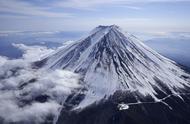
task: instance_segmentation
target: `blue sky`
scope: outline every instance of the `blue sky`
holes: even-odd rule
[[[190,0],[0,0],[0,31],[65,31],[88,31],[97,26],[98,25],[108,25],[115,24],[121,26],[125,30],[133,32],[143,32],[154,33],[159,35],[163,35],[169,32],[190,32]]]

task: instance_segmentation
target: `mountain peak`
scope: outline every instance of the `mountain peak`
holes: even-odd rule
[[[115,25],[110,25],[106,26],[104,25],[100,25],[97,27],[95,28],[99,28],[104,29],[106,28],[115,29],[113,28],[117,29],[120,27],[118,26],[114,24]]]
[[[94,33],[99,32],[101,31],[103,35],[104,34],[107,33],[112,30],[121,30],[121,28],[119,26],[115,25],[110,25],[106,26],[104,25],[100,25],[98,26],[91,31],[90,35]],[[104,32],[104,33],[103,34],[103,32]]]

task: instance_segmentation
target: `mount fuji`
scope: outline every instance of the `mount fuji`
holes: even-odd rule
[[[81,75],[80,82],[82,88],[78,89],[77,92],[70,94],[68,98],[62,102],[63,107],[62,108],[54,121],[55,124],[133,124],[190,124],[190,77],[189,73],[185,71],[183,67],[175,62],[161,55],[144,44],[139,39],[132,35],[123,31],[117,25],[112,25],[110,26],[99,26],[92,30],[87,37],[75,42],[73,42],[56,51],[50,55],[45,57],[41,60],[34,63],[35,66],[39,68],[44,67],[52,70],[57,69],[65,69],[77,73]]]

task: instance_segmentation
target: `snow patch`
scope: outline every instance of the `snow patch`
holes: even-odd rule
[[[118,104],[118,108],[121,112],[121,110],[125,110],[129,109],[129,105],[122,103],[120,104]]]

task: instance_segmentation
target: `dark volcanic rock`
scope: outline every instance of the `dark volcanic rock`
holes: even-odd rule
[[[96,104],[90,106],[80,111],[68,111],[63,109],[59,118],[57,124],[190,124],[190,95],[181,95],[184,100],[184,101],[178,97],[173,96],[165,100],[166,103],[170,105],[172,109],[162,103],[142,104],[129,106],[129,109],[119,111],[118,107],[116,106],[119,104],[114,103],[111,98],[107,101],[101,102],[101,103],[96,105]]]

